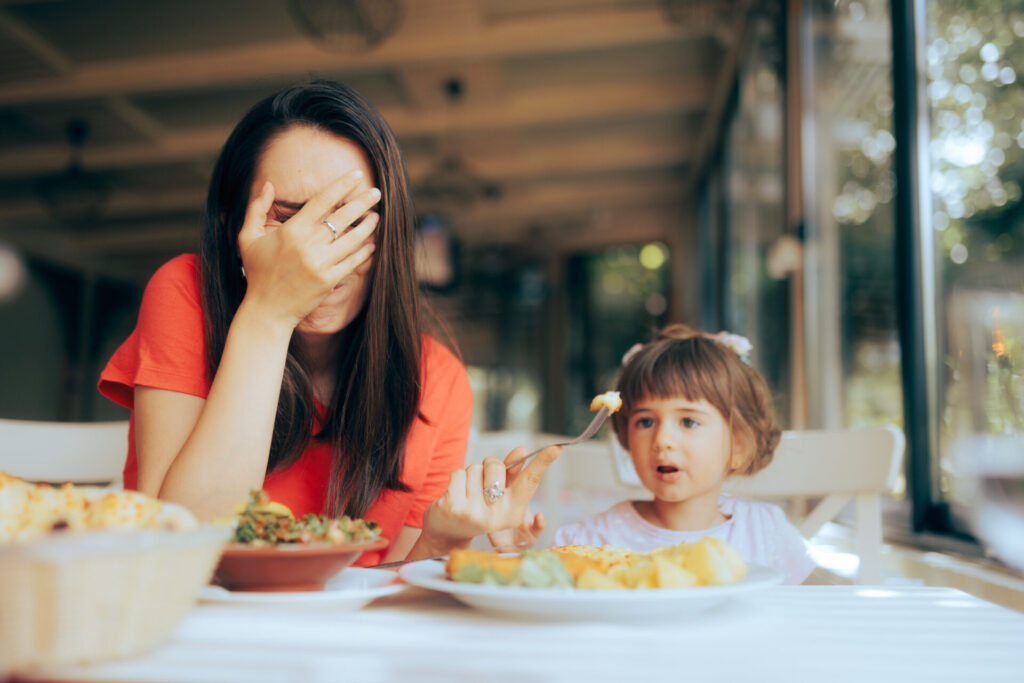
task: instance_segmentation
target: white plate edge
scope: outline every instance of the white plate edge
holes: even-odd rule
[[[762,575],[751,581],[746,578],[738,583],[718,586],[699,586],[695,587],[622,590],[599,590],[568,588],[535,588],[519,586],[496,586],[468,583],[452,582],[444,578],[443,567],[429,560],[407,564],[399,569],[399,576],[409,584],[442,592],[478,597],[494,597],[504,600],[515,597],[529,599],[546,597],[584,602],[631,603],[672,599],[716,599],[781,584],[785,577],[780,571],[763,565],[749,563],[747,577],[751,576],[751,569]]]
[[[327,589],[320,591],[280,592],[231,591],[223,587],[207,584],[200,589],[198,599],[204,602],[226,604],[257,604],[276,605],[299,604],[325,604],[333,602],[355,601],[365,597],[367,601],[406,590],[407,585],[401,582],[391,581],[377,586],[363,588]],[[373,571],[368,568],[352,568],[346,571]]]

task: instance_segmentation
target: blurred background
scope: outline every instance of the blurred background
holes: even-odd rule
[[[134,325],[143,286],[156,267],[178,253],[196,250],[208,173],[231,127],[256,100],[288,84],[318,76],[342,80],[363,93],[388,119],[403,146],[420,216],[418,265],[423,288],[471,370],[478,431],[517,430],[575,433],[588,422],[590,397],[613,386],[623,352],[672,320],[745,335],[754,343],[752,360],[776,391],[779,416],[789,429],[898,423],[908,435],[907,472],[888,512],[893,528],[933,536],[937,545],[972,544],[965,521],[974,503],[952,463],[953,440],[979,427],[964,415],[985,400],[996,429],[1022,431],[1021,330],[989,316],[982,361],[997,364],[1017,353],[1017,368],[971,392],[963,384],[964,353],[953,334],[974,291],[1024,297],[1024,90],[1024,0],[282,0],[0,1],[0,417],[66,421],[119,420],[126,415],[94,390],[100,369]]]

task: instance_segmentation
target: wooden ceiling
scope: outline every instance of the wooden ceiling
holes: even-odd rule
[[[732,80],[749,4],[746,0],[397,0],[397,29],[374,46],[328,45],[300,30],[291,6],[313,0],[98,0],[94,2],[0,0],[0,239],[40,259],[139,280],[172,254],[194,249],[210,168],[231,127],[256,100],[290,83],[316,77],[336,78],[353,86],[378,107],[400,137],[420,209],[444,212],[465,243],[527,244],[535,248],[575,248],[589,244],[661,238],[680,222],[697,168],[708,153]],[[81,148],[81,169],[102,179],[111,192],[93,221],[59,219],[38,195],[41,181],[66,172],[72,156],[66,126],[77,119],[88,123],[89,133]],[[444,202],[426,192],[443,159],[453,157],[472,175],[498,189],[497,195],[466,203]]]

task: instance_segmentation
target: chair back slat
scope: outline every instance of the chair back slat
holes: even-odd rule
[[[0,470],[30,481],[55,483],[70,482],[81,484],[111,484],[120,485],[127,452],[128,421],[84,423],[66,423],[0,419]]]
[[[858,493],[871,492],[883,494],[892,489],[899,473],[904,447],[903,432],[892,426],[881,426],[846,430],[814,430],[785,432],[770,465],[766,469],[751,477],[735,477],[729,481],[726,489],[733,494],[767,497],[819,496],[830,493]]]
[[[859,560],[856,581],[861,584],[879,583],[882,578],[882,551],[881,498],[893,489],[902,466],[905,441],[904,433],[893,425],[847,430],[817,430],[785,432],[771,464],[766,469],[751,477],[735,477],[727,483],[726,490],[733,495],[756,498],[821,498],[801,519],[792,520],[806,538],[812,537],[825,524],[833,520],[851,501],[855,499],[853,549]]]

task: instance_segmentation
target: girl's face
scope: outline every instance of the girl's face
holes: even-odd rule
[[[274,138],[263,155],[257,168],[252,192],[258,192],[269,179],[275,190],[275,200],[266,220],[268,229],[279,227],[315,195],[347,172],[356,169],[364,171],[363,181],[350,195],[354,196],[374,186],[375,180],[369,161],[363,149],[351,140],[306,126],[294,126]],[[345,328],[358,314],[364,306],[369,288],[369,275],[373,261],[371,257],[351,275],[340,283],[296,328],[296,332],[312,335],[332,335]],[[342,232],[348,227],[338,225]]]
[[[645,397],[633,407],[628,419],[628,440],[631,457],[640,480],[656,499],[665,502],[680,502],[703,498],[716,506],[720,488],[729,471],[732,441],[729,426],[719,411],[705,400],[691,401],[684,398],[657,398]]]

